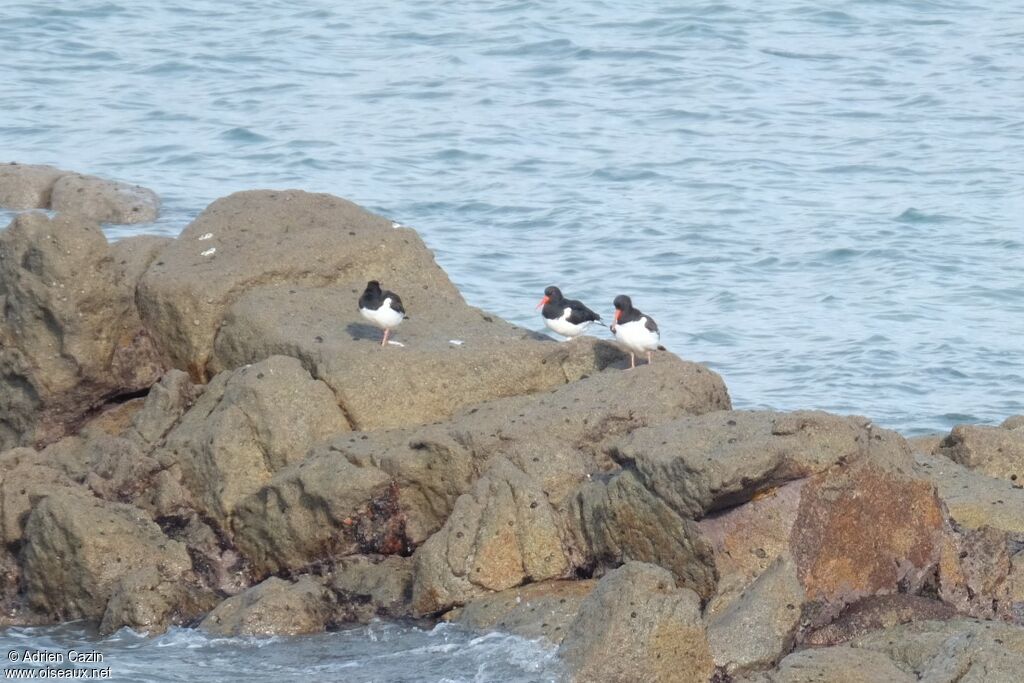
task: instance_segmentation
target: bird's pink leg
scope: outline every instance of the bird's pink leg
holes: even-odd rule
[[[631,369],[636,367],[635,364],[635,355],[632,351],[630,354],[631,360]]]
[[[652,362],[652,353],[653,352],[649,351],[647,353],[648,364],[651,364]]]
[[[382,347],[386,345],[387,343],[390,331],[389,329],[385,329],[383,337],[381,344]]]

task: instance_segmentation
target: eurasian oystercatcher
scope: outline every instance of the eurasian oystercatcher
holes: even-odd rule
[[[368,282],[365,290],[359,299],[358,304],[359,310],[363,317],[384,330],[381,346],[386,345],[391,330],[399,325],[407,316],[400,297],[396,294],[387,290],[382,290],[378,281],[373,280]]]
[[[611,329],[617,341],[629,350],[631,359],[631,368],[635,368],[635,354],[645,352],[650,365],[653,350],[666,350],[660,343],[660,335],[657,325],[653,319],[633,307],[630,297],[623,295],[619,295],[613,300],[616,311]]]
[[[570,338],[575,338],[584,332],[594,321],[600,321],[600,316],[588,308],[578,300],[566,299],[558,287],[550,286],[544,290],[544,296],[536,308],[542,308],[542,315],[546,326],[558,334]]]

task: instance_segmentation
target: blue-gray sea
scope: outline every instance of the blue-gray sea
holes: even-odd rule
[[[812,408],[863,414],[909,435],[944,430],[958,422],[994,423],[1024,409],[1024,284],[1024,3],[909,0],[662,2],[557,0],[394,2],[151,0],[0,0],[0,160],[52,164],[147,185],[164,197],[164,216],[154,225],[108,228],[112,238],[144,232],[176,233],[214,199],[240,189],[292,187],[341,195],[419,230],[470,302],[531,328],[541,328],[533,306],[550,283],[609,315],[613,296],[624,292],[657,320],[670,350],[710,365],[724,376],[737,407]],[[189,680],[193,664],[211,678],[279,679],[287,673],[342,680],[537,680],[558,676],[549,649],[520,640],[477,638],[449,627],[432,633],[392,625],[331,636],[270,642],[209,640],[185,631],[146,641],[123,634],[102,644],[126,679]],[[4,648],[15,638],[85,638],[75,630],[0,635]]]

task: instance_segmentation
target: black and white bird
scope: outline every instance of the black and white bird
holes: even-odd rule
[[[542,308],[542,315],[546,326],[557,334],[570,338],[574,338],[582,334],[595,322],[600,322],[600,316],[591,310],[579,301],[565,298],[559,288],[554,286],[549,286],[544,291],[544,296],[536,308]]]
[[[650,317],[633,307],[630,297],[623,295],[619,295],[614,299],[615,315],[611,330],[614,334],[618,342],[630,352],[631,368],[635,367],[635,354],[645,353],[650,365],[653,350],[665,350],[660,344],[660,334],[656,322]]]
[[[373,280],[368,283],[358,302],[360,314],[378,327],[382,328],[384,332],[381,345],[386,345],[391,330],[399,325],[407,316],[400,297],[396,294],[387,290],[382,290],[378,281]]]

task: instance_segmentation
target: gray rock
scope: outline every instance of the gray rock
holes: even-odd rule
[[[74,490],[58,489],[40,501],[31,512],[25,527],[21,559],[26,596],[30,605],[57,620],[80,618],[101,619],[119,579],[134,571],[147,567],[155,567],[166,580],[177,580],[191,571],[191,561],[184,545],[170,540],[137,509],[127,505],[106,502]]]
[[[162,373],[164,362],[138,317],[134,302],[135,283],[128,276],[130,260],[116,261],[98,225],[75,217],[59,216],[51,220],[41,213],[27,213],[17,216],[8,229],[0,234],[0,298],[5,301],[4,317],[0,321],[0,448],[18,444],[47,444],[74,430],[89,411],[109,397],[149,387]]]
[[[461,496],[442,529],[424,543],[415,553],[415,578],[413,586],[413,610],[418,616],[439,613],[487,592],[503,590],[526,583],[566,577],[571,569],[564,549],[557,516],[537,484],[505,459],[500,458],[493,461],[488,470],[474,486],[472,493]]]
[[[330,594],[321,582],[313,577],[304,576],[294,583],[272,577],[238,595],[229,598],[217,606],[200,624],[200,628],[214,635],[229,636],[252,635],[298,635],[323,631],[332,611]]]
[[[52,188],[51,207],[58,212],[73,213],[101,223],[130,224],[152,222],[159,216],[160,198],[151,190],[139,186],[82,174],[70,173],[58,178]]]
[[[182,483],[193,495],[202,512],[227,529],[235,508],[245,497],[258,490],[279,470],[302,459],[311,445],[329,435],[348,430],[348,425],[331,392],[323,383],[313,380],[297,360],[285,357],[272,357],[260,363],[217,376],[166,438],[164,446],[154,455],[165,466],[180,469]]]
[[[875,631],[917,621],[952,619],[956,614],[956,608],[941,601],[920,596],[902,594],[870,596],[847,607],[836,620],[806,635],[803,641],[805,645],[822,646],[842,644]]]
[[[710,620],[707,629],[707,637],[716,665],[730,675],[760,669],[770,668],[792,649],[801,618],[804,593],[797,576],[795,563],[787,556],[782,556],[754,581],[742,596]]]
[[[73,488],[74,484],[62,470],[47,465],[45,459],[29,449],[19,449],[27,452],[17,464],[5,469],[0,480],[0,541],[5,546],[15,546],[22,540],[24,528],[29,514],[34,506],[46,496],[63,487]]]
[[[464,606],[446,614],[444,619],[478,631],[498,631],[515,634],[530,639],[544,638],[555,644],[560,644],[577,616],[583,601],[592,591],[598,581],[590,580],[564,581],[560,580],[529,584],[475,598]]]
[[[574,680],[607,682],[660,681],[705,683],[710,678],[715,667],[701,621],[700,600],[697,594],[687,588],[676,588],[672,573],[653,565],[631,562],[606,575],[582,603],[579,612],[559,648],[559,653],[571,670]]]
[[[16,210],[49,208],[53,186],[59,178],[68,173],[52,166],[11,163],[0,164],[0,208]]]

